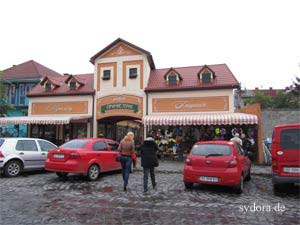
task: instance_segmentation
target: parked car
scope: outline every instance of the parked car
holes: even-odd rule
[[[192,148],[185,162],[184,169],[184,183],[186,188],[192,188],[193,183],[210,184],[229,186],[233,186],[239,194],[242,192],[244,187],[244,180],[248,182],[251,178],[250,169],[251,171],[251,162],[247,156],[247,153],[243,151],[239,144],[233,142],[223,141],[209,141],[207,142],[197,142]]]
[[[91,138],[89,139],[75,139],[68,142],[50,151],[47,158],[46,163],[46,170],[55,172],[60,177],[66,177],[70,173],[75,173],[87,175],[90,180],[96,180],[98,177],[100,172],[104,172],[117,170],[121,170],[121,163],[116,161],[116,156],[120,154],[118,149],[119,143],[113,140],[100,138]],[[133,159],[133,166],[136,166],[137,160],[135,153],[132,157]]]
[[[44,169],[45,165],[45,162],[49,149],[56,148],[57,146],[50,142],[46,140],[33,138],[0,138],[0,168],[1,172],[4,172],[5,176],[10,177],[15,177],[19,175],[23,171],[35,170],[40,169]]]
[[[274,189],[277,189],[281,187],[281,185],[286,184],[300,183],[300,124],[288,124],[284,125],[279,125],[274,127],[272,141],[272,180]]]

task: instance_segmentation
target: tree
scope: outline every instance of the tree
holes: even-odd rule
[[[287,90],[288,101],[290,108],[300,108],[300,78],[298,77],[294,78],[296,79],[293,83],[288,91]]]
[[[4,116],[7,112],[8,111],[14,108],[13,107],[13,106],[9,104],[7,100],[8,100],[8,96],[6,94],[6,88],[4,84],[4,80],[1,76],[3,72],[1,70],[0,73],[0,117]]]
[[[264,109],[268,108],[272,106],[272,97],[262,92],[256,92],[255,96],[249,99],[246,99],[245,102],[246,105],[259,103],[261,104],[261,108]]]

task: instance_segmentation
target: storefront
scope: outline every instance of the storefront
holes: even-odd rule
[[[28,94],[29,100],[28,118],[35,118],[46,117],[51,119],[39,123],[30,121],[30,136],[45,138],[59,144],[71,138],[86,137],[101,137],[110,138],[120,141],[128,131],[133,131],[135,135],[135,141],[137,145],[141,143],[146,134],[151,133],[159,140],[175,139],[177,144],[181,144],[183,150],[188,151],[193,143],[204,140],[220,139],[229,140],[235,132],[246,135],[249,139],[253,139],[255,143],[260,143],[259,136],[259,117],[249,111],[245,113],[235,113],[234,100],[234,90],[239,87],[239,83],[226,64],[207,65],[160,69],[156,69],[151,53],[122,39],[117,39],[92,57],[90,61],[95,67],[93,74],[75,75],[65,75],[60,78],[45,78]],[[260,154],[259,147],[254,150]],[[64,121],[63,117],[68,117],[68,121]]]

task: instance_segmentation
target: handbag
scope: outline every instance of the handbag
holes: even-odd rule
[[[122,155],[121,157],[121,155],[117,155],[115,159],[115,161],[120,162],[121,162]]]

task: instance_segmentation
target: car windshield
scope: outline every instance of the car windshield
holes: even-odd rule
[[[4,142],[4,139],[0,139],[0,148]]]
[[[72,140],[60,146],[60,148],[66,148],[75,149],[73,148],[77,149],[81,149],[90,141],[86,140]]]
[[[192,152],[192,155],[205,156],[227,156],[231,155],[232,149],[231,151],[231,146],[227,145],[215,144],[201,144],[199,145],[194,145],[191,152]]]
[[[300,129],[287,129],[282,131],[280,137],[281,148],[288,150],[299,150],[300,148]]]

